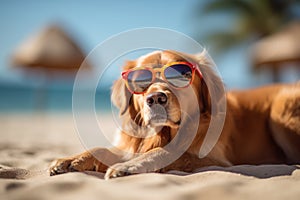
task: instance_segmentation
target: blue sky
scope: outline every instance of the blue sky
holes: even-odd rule
[[[25,84],[24,80],[21,75],[9,68],[9,60],[10,56],[16,47],[26,38],[48,24],[55,23],[60,23],[68,30],[69,34],[75,38],[86,53],[92,50],[95,46],[111,36],[130,29],[146,27],[158,27],[172,29],[183,33],[194,38],[215,26],[228,26],[230,19],[220,15],[209,16],[201,18],[197,13],[198,9],[204,1],[194,0],[175,1],[173,0],[133,0],[127,1],[117,0],[101,1],[67,0],[28,0],[24,1],[12,0],[0,0],[0,25],[1,29],[0,46],[0,83]],[[231,88],[237,88],[244,87],[263,82],[261,78],[252,76],[249,67],[246,54],[250,51],[245,47],[240,47],[215,60],[216,63],[227,86]],[[209,44],[199,41],[209,49]]]
[[[193,24],[188,23],[192,17],[191,12],[193,6],[198,5],[197,0],[188,0],[183,3],[179,1],[163,1],[155,0],[149,1],[139,0],[123,1],[119,0],[101,1],[88,1],[80,0],[76,1],[66,0],[62,1],[58,0],[49,1],[43,0],[29,0],[23,1],[11,0],[1,1],[0,12],[0,25],[1,29],[0,46],[0,80],[6,80],[13,79],[17,81],[18,77],[9,68],[9,57],[16,47],[25,39],[30,35],[38,31],[43,27],[51,23],[59,23],[63,25],[74,38],[78,38],[78,42],[87,53],[98,44],[107,38],[120,32],[135,28],[146,27],[160,27],[173,29],[189,35],[193,34]]]

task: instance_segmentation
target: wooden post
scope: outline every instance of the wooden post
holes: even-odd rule
[[[273,64],[273,66],[271,66],[272,80],[275,84],[275,82],[280,82],[281,78],[280,77],[280,68],[278,64]]]

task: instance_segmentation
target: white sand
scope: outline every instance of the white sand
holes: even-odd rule
[[[300,170],[297,166],[277,165],[247,166],[237,166],[229,168],[214,167],[199,169],[199,173],[189,174],[174,171],[169,174],[143,174],[120,178],[106,181],[102,179],[103,174],[90,172],[89,175],[81,173],[71,173],[50,177],[46,171],[50,162],[54,159],[78,153],[85,150],[78,138],[71,113],[52,114],[47,113],[31,114],[0,114],[0,178],[0,199],[64,199],[101,199],[168,199],[172,200],[183,199],[300,199]],[[113,125],[106,123],[108,127]]]

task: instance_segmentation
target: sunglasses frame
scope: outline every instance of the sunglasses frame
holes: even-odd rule
[[[130,72],[138,70],[149,70],[151,73],[152,71],[152,78],[151,82],[148,87],[152,84],[153,84],[156,78],[156,73],[159,72],[163,80],[167,82],[170,86],[176,89],[180,89],[188,87],[193,81],[195,76],[195,71],[197,71],[200,77],[201,78],[202,78],[202,74],[196,64],[193,64],[189,62],[181,61],[179,62],[172,62],[168,63],[162,67],[160,68],[141,67],[138,67],[127,70],[122,72],[121,75],[125,82],[127,89],[133,94],[141,94],[145,93],[146,89],[144,91],[140,92],[132,91],[129,86],[128,80],[128,76]],[[166,68],[170,67],[174,65],[178,65],[179,64],[183,64],[190,67],[192,71],[192,77],[190,81],[186,86],[182,87],[177,87],[169,83],[169,82],[165,76],[164,72]]]

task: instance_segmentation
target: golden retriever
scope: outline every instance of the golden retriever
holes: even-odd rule
[[[114,149],[96,148],[78,155],[54,161],[50,169],[50,175],[54,175],[74,171],[97,171],[105,173],[106,179],[133,174],[149,172],[166,172],[170,170],[177,170],[189,172],[201,167],[214,165],[221,166],[229,166],[243,164],[270,164],[283,163],[287,164],[300,163],[300,83],[288,84],[279,84],[241,91],[230,91],[225,94],[221,93],[223,84],[214,71],[210,60],[204,51],[196,56],[167,50],[152,52],[133,61],[128,61],[123,68],[123,77],[115,82],[112,89],[112,101],[120,111],[120,116],[123,121],[118,144]],[[211,150],[203,158],[199,154],[213,117],[217,117],[218,113],[212,114],[212,108],[222,102],[225,98],[226,113],[225,120],[218,140]],[[178,63],[180,73],[176,75],[172,72]],[[140,70],[137,74],[136,69]]]

